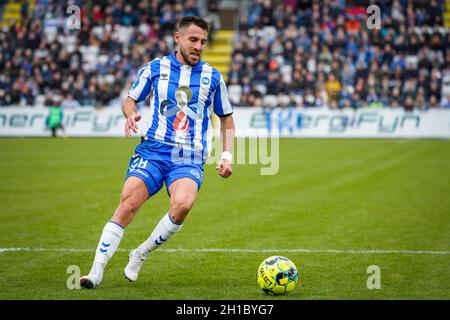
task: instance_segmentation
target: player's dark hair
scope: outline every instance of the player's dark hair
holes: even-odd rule
[[[193,24],[199,27],[207,32],[209,32],[209,27],[207,22],[201,18],[200,18],[196,16],[184,16],[178,24],[177,30],[179,31],[180,30],[188,27],[192,24]]]

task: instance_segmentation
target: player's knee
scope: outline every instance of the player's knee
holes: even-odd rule
[[[171,198],[171,210],[170,210],[173,215],[174,221],[177,223],[181,221],[175,221],[180,219],[184,220],[184,218],[188,213],[191,209],[194,201],[188,196],[177,196]]]
[[[192,204],[180,202],[175,202],[171,204],[171,212],[175,212],[173,213],[176,214],[187,215],[187,214],[190,210],[192,208]]]

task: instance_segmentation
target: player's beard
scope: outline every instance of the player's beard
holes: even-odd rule
[[[181,47],[180,50],[182,56],[184,60],[188,65],[193,66],[197,64],[200,60],[201,57],[199,52],[199,60],[195,62],[194,60],[193,62],[189,56],[189,53],[186,53]]]

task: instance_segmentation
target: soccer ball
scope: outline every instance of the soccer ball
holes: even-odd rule
[[[298,280],[298,272],[296,267],[291,260],[282,256],[271,256],[263,261],[258,268],[257,277],[257,283],[264,293],[271,295],[278,295],[290,292],[297,286]]]

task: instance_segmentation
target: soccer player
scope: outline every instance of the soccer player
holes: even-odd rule
[[[227,178],[232,174],[231,164],[234,134],[233,110],[228,99],[226,86],[224,80],[219,72],[201,59],[208,35],[208,25],[202,18],[189,16],[181,19],[174,35],[177,48],[172,54],[153,60],[142,68],[122,105],[122,110],[126,120],[124,131],[126,136],[139,132],[137,123],[142,117],[137,112],[137,103],[144,100],[150,95],[151,115],[147,130],[130,161],[119,204],[110,220],[106,224],[97,247],[92,267],[89,274],[80,278],[81,287],[93,288],[101,283],[106,265],[117,249],[125,230],[146,200],[157,193],[165,183],[170,199],[169,209],[146,240],[129,254],[129,261],[124,270],[125,277],[130,281],[136,281],[142,264],[151,252],[166,242],[181,229],[186,218],[194,203],[198,191],[202,183],[203,167],[211,147],[211,116],[213,112],[220,117],[223,154],[216,168],[220,177]]]

